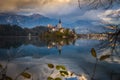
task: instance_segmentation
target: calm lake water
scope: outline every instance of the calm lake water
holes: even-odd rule
[[[90,80],[92,76],[96,80],[120,80],[120,46],[117,50],[119,53],[113,53],[113,55],[106,59],[101,61],[97,61],[95,57],[91,55],[91,49],[94,47],[97,53],[97,57],[100,58],[100,56],[108,54],[111,54],[111,49],[109,48],[101,47],[103,41],[104,43],[105,41],[106,40],[89,39],[81,38],[76,40],[74,39],[40,39],[37,37],[27,38],[29,37],[9,37],[5,38],[0,38],[0,63],[3,67],[7,64],[7,60],[11,60],[8,62],[7,69],[7,75],[12,77],[13,79],[26,68],[30,68],[30,69],[26,71],[29,72],[34,80],[47,80],[47,77],[50,76],[54,77],[59,76],[55,71],[51,73],[51,69],[48,68],[47,64],[52,63],[50,64],[59,65],[64,65],[67,69],[68,71],[72,72],[76,75],[79,76],[79,75],[84,77],[84,80]],[[66,79],[67,80],[77,80],[74,75],[72,78]],[[17,79],[20,80],[28,80],[21,76]]]

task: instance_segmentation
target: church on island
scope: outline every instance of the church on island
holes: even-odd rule
[[[50,25],[52,24],[48,24],[49,31],[51,32],[60,31],[62,33],[64,33],[65,30],[62,26],[62,22],[60,18],[59,21],[59,23],[55,26]]]
[[[74,29],[72,30],[68,28],[63,28],[61,19],[59,19],[59,21],[57,25],[55,26],[50,25],[52,24],[48,24],[47,28],[48,26],[48,32],[46,32],[45,36],[48,37],[55,37],[68,38],[74,38],[72,37],[76,38],[77,36]]]

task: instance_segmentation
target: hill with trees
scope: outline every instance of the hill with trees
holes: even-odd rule
[[[48,28],[44,26],[39,26],[32,28],[22,28],[21,26],[15,25],[5,24],[1,24],[0,27],[0,36],[27,36],[30,32],[32,36],[37,36],[44,32],[48,30]]]

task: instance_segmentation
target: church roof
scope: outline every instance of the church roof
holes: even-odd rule
[[[62,23],[61,20],[62,19],[59,19],[59,23]]]

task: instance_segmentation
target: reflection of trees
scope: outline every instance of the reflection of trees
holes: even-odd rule
[[[3,37],[1,38],[0,39],[0,48],[3,48],[8,49],[12,47],[15,48],[17,48],[24,44],[25,45],[31,44],[35,46],[41,47],[50,46],[54,47],[59,46],[61,46],[73,44],[75,43],[75,39],[69,39],[57,38],[53,39],[49,38],[50,39],[41,38],[41,39],[38,37],[32,37],[30,41],[28,37]]]
[[[17,48],[23,45],[23,44],[26,45],[30,44],[40,47],[42,47],[48,44],[46,43],[45,43],[42,41],[37,37],[32,37],[32,38],[30,41],[28,37],[1,37],[0,40],[0,48],[9,49],[12,47],[15,48]]]
[[[0,48],[10,49],[12,47],[16,48],[20,46],[24,43],[25,39],[20,37],[13,37],[15,38],[9,37],[4,37],[6,38],[3,37],[1,38],[0,39]]]
[[[57,48],[58,52],[61,53],[62,47],[63,46],[73,44],[74,46],[75,42],[75,39],[71,39],[73,38],[70,39],[66,38],[68,39],[58,38],[53,38],[55,39],[51,38],[46,38],[48,39],[44,38],[41,38],[41,39],[38,37],[32,37],[30,41],[28,37],[7,37],[5,38],[1,38],[0,43],[1,44],[0,47],[1,49],[5,49],[18,48],[23,45],[29,45],[29,44],[39,47],[43,47],[54,48],[52,47]]]

